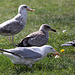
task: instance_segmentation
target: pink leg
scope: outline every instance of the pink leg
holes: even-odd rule
[[[11,36],[9,36],[9,42],[11,45]]]

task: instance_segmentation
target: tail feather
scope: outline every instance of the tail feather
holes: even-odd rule
[[[28,42],[27,38],[24,38],[20,43],[15,46],[19,47],[23,47],[27,46],[27,40]]]
[[[0,49],[0,51],[4,51],[2,52],[0,52],[2,55],[3,53],[4,52],[10,53],[19,57],[21,57],[21,56],[12,52],[2,49]]]
[[[20,43],[15,46],[20,47],[27,47],[31,46],[28,42],[28,40],[32,37],[25,37]]]
[[[2,52],[0,52],[0,54],[4,54],[2,53],[7,51],[3,49],[0,49],[0,51],[4,51]]]
[[[15,54],[15,53],[7,51],[8,50],[0,49],[0,51],[4,51],[0,53],[2,53],[5,52],[13,54]]]
[[[3,54],[3,52],[0,52],[0,54]]]
[[[15,46],[19,47],[24,47],[23,44],[24,43],[20,43]]]
[[[0,50],[0,51],[4,51],[5,52],[7,50],[1,49]]]

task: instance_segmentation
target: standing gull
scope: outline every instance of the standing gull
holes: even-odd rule
[[[44,56],[45,58],[48,53],[52,53],[58,55],[60,54],[55,50],[54,50],[52,46],[46,45],[45,45],[41,47],[18,47],[14,49],[10,49],[4,50],[5,49],[0,49],[1,51],[5,51],[0,53],[8,57],[9,57],[9,58],[12,62],[14,64],[25,64],[30,66],[31,68],[32,66],[32,64],[44,58]]]
[[[67,42],[66,43],[61,45],[62,46],[74,46],[75,48],[75,40]]]
[[[20,43],[16,46],[20,47],[31,46],[40,46],[44,45],[48,42],[48,38],[49,32],[50,31],[56,32],[57,31],[53,29],[47,24],[42,24],[39,30],[39,31],[34,32],[25,37],[21,42],[22,43]]]
[[[25,26],[27,18],[27,11],[34,11],[34,9],[30,9],[27,5],[20,5],[18,9],[18,14],[13,18],[9,20],[4,22],[5,23],[0,24],[0,35],[8,36],[12,36],[12,41],[14,44],[14,37],[13,36],[23,30]]]

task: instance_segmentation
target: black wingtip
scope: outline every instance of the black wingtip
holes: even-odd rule
[[[18,43],[20,44],[14,45],[17,47],[24,47],[22,43]]]
[[[75,44],[72,45],[75,47]]]

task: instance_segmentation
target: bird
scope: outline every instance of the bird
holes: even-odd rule
[[[74,46],[75,48],[75,40],[67,42],[66,43],[61,45],[62,46]]]
[[[56,32],[57,31],[53,29],[47,24],[42,24],[40,27],[40,29],[38,31],[31,33],[24,38],[20,43],[15,46],[20,47],[33,46],[41,46],[45,45],[48,41],[49,30],[50,31]]]
[[[35,11],[35,10],[30,8],[26,5],[20,5],[18,9],[18,14],[13,18],[4,22],[1,24],[0,25],[0,35],[7,36],[12,36],[12,41],[14,44],[14,35],[18,33],[23,30],[26,24],[27,18],[27,11]]]
[[[1,53],[0,51],[0,54],[2,54],[6,56],[11,60],[14,65],[16,64],[27,65],[32,68],[32,66],[35,62],[39,61],[47,56],[48,53],[52,53],[58,55],[60,55],[59,52],[56,51],[52,46],[48,45],[44,45],[40,47],[35,46],[29,47],[18,47],[11,49],[0,49]]]

